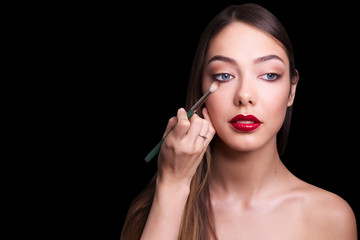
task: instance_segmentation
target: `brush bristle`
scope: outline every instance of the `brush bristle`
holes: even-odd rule
[[[212,85],[211,85],[209,90],[211,93],[216,91],[217,90],[219,86],[219,82],[213,82]]]

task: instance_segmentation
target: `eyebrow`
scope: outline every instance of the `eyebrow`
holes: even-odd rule
[[[214,61],[221,61],[232,64],[233,65],[237,65],[237,61],[235,59],[220,55],[215,55],[209,60],[207,64],[209,64]],[[283,59],[276,55],[272,54],[273,55],[268,55],[256,58],[253,62],[256,64],[267,61],[272,60],[278,60],[285,64],[283,60]]]
[[[233,64],[233,65],[237,65],[237,61],[235,59],[227,57],[220,55],[216,55],[214,56],[209,60],[207,64],[209,64],[214,61],[221,61]]]
[[[263,56],[255,59],[254,62],[255,64],[271,60],[278,60],[282,62],[283,63],[284,63],[283,59],[276,55],[265,55],[267,56]]]

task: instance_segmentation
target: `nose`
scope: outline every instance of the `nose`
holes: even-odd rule
[[[236,94],[235,92],[234,101],[235,105],[240,106],[254,106],[256,103],[256,94],[255,87],[253,82],[250,78],[244,79],[246,78],[242,79],[241,79],[238,84]]]

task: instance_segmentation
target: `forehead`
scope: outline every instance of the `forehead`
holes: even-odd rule
[[[277,55],[283,59],[286,65],[289,65],[289,61],[286,53],[281,43],[270,35],[259,29],[243,22],[235,22],[227,26],[223,29],[215,36],[210,41],[206,58],[207,62],[213,55],[222,55],[230,57],[240,61],[252,60],[259,57],[269,55]]]

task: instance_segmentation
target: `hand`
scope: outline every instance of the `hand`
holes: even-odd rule
[[[179,183],[183,182],[190,185],[191,180],[198,166],[201,161],[206,150],[215,133],[215,131],[206,108],[203,109],[203,115],[205,119],[200,118],[197,114],[193,115],[189,121],[187,118],[187,112],[182,108],[177,111],[177,116],[170,119],[165,132],[164,136],[173,128],[173,130],[167,137],[163,143],[160,152],[158,162],[159,175],[158,176],[158,181],[170,181],[174,183]],[[206,136],[206,139],[200,136]]]

